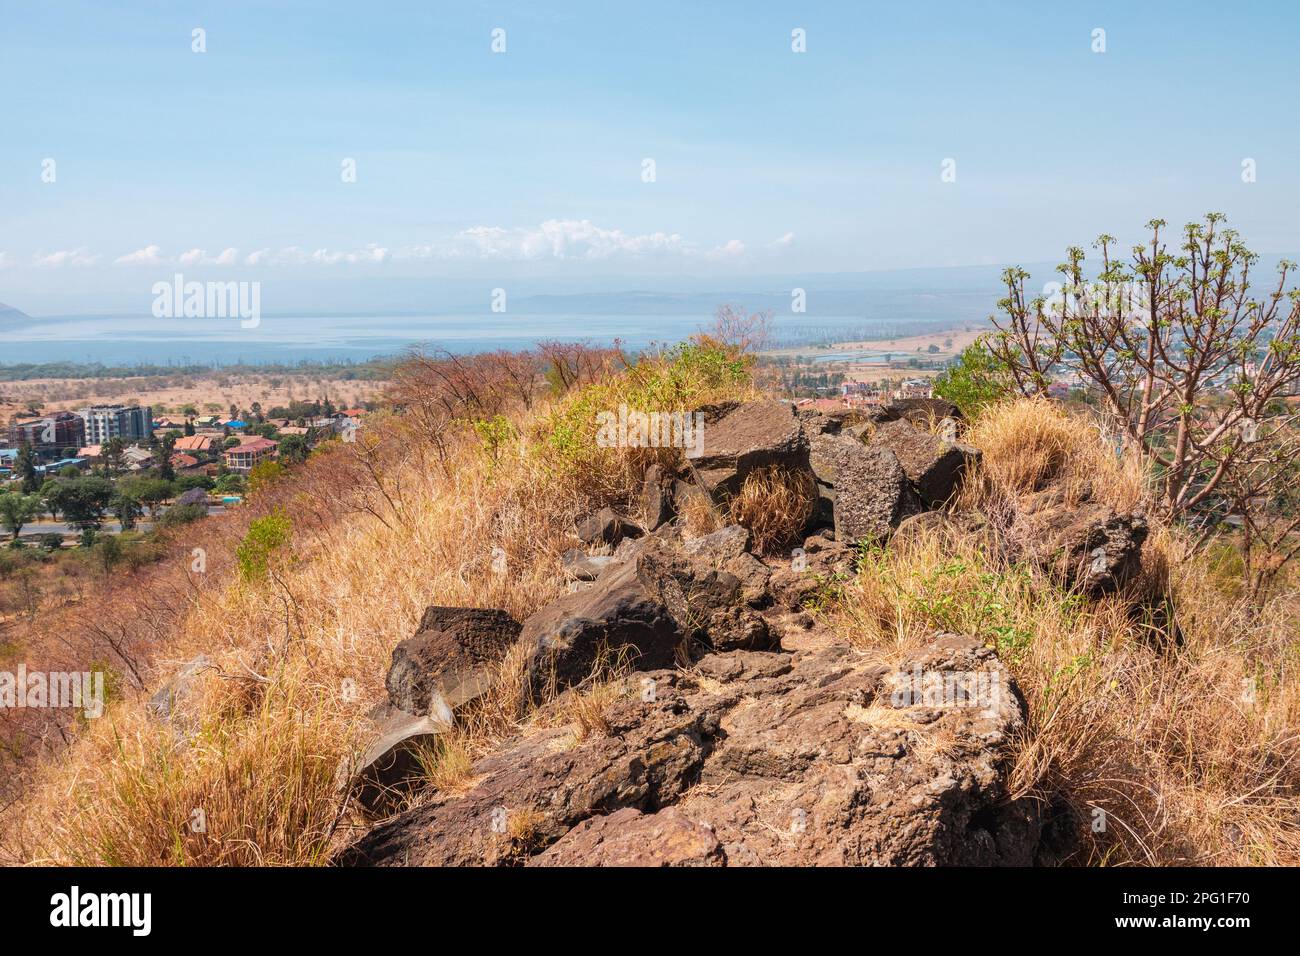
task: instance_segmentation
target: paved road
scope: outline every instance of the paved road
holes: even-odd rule
[[[24,525],[20,536],[26,540],[35,540],[46,534],[52,533],[75,536],[81,534],[78,530],[63,522],[41,521]],[[101,533],[121,533],[120,521],[114,520],[105,520],[100,529]],[[145,516],[137,520],[136,530],[148,530],[153,521]],[[209,516],[223,513],[225,509],[223,506],[211,506],[209,510]]]

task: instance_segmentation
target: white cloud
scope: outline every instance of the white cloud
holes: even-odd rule
[[[741,257],[745,254],[746,248],[744,243],[737,239],[732,239],[723,245],[709,250],[704,253],[705,258],[717,260],[724,259],[736,259]]]
[[[606,259],[616,257],[639,257],[687,252],[688,246],[680,235],[660,232],[633,236],[617,229],[607,229],[596,225],[589,220],[552,220],[545,221],[535,228],[472,227],[457,234],[446,254],[450,258],[468,257],[490,259],[525,260]]]
[[[151,244],[111,260],[115,265],[183,268],[244,266],[268,268],[319,266],[379,265],[395,259],[437,260],[550,261],[579,261],[645,259],[687,259],[717,261],[739,261],[750,253],[746,243],[737,238],[711,248],[687,240],[679,233],[656,232],[637,234],[598,225],[587,219],[549,219],[534,227],[473,226],[444,239],[394,250],[374,242],[350,250],[292,245],[275,249],[265,246],[243,256],[232,246],[214,255],[199,246],[169,257],[158,244]],[[103,257],[81,248],[34,256],[35,265],[49,267],[93,265]],[[788,233],[758,248],[770,251],[781,251],[793,245],[794,233]],[[0,253],[0,269],[14,264],[7,253]]]
[[[34,263],[37,267],[48,268],[60,268],[65,266],[84,267],[94,265],[101,257],[97,254],[92,254],[84,247],[70,250],[62,250],[47,254],[37,253],[34,257]]]
[[[234,248],[227,248],[215,257],[209,256],[206,250],[195,248],[177,257],[175,262],[182,266],[206,265],[215,266],[228,266],[236,263],[238,256],[238,250]]]
[[[167,264],[168,260],[161,255],[161,247],[152,244],[143,248],[117,258],[113,263],[121,265],[136,265],[159,266]]]

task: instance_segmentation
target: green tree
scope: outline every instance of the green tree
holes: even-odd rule
[[[176,484],[160,477],[140,477],[121,482],[119,488],[119,494],[130,497],[147,507],[151,516],[155,513],[160,505],[176,496]]]
[[[37,462],[35,452],[29,444],[25,443],[20,447],[15,464],[15,475],[21,479],[23,494],[34,494],[42,485],[37,470]]]
[[[983,340],[978,340],[961,352],[958,358],[934,379],[933,392],[935,396],[954,402],[966,416],[971,416],[984,406],[1007,396],[1014,387],[1009,374],[1003,365],[996,360]]]
[[[142,514],[142,506],[140,501],[132,496],[119,491],[110,502],[110,508],[119,520],[123,530],[134,530],[137,520]]]
[[[102,523],[107,508],[115,493],[113,486],[108,480],[93,475],[70,480],[60,480],[46,497],[47,502],[63,514],[66,521],[83,532],[97,530]]]
[[[241,578],[248,582],[256,581],[265,575],[269,567],[271,555],[290,540],[292,527],[291,519],[281,511],[277,510],[251,522],[246,536],[235,549]]]
[[[119,437],[112,437],[101,446],[101,456],[109,476],[115,475],[121,471],[125,446],[123,440]]]
[[[34,495],[11,493],[0,493],[0,523],[11,535],[13,540],[18,540],[22,527],[40,513],[40,500]]]
[[[279,447],[279,459],[287,464],[299,464],[306,460],[310,452],[310,447],[304,435],[291,434],[281,437]]]

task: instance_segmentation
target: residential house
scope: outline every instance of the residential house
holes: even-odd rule
[[[144,470],[153,464],[153,456],[151,452],[137,445],[133,445],[125,449],[122,454],[122,463],[127,470],[134,471]]]
[[[196,434],[189,436],[185,436],[176,439],[173,445],[173,451],[196,455],[206,455],[212,451],[214,436]]]
[[[265,461],[275,459],[278,455],[278,442],[261,437],[247,438],[239,444],[223,451],[226,467],[232,472],[247,474],[257,465]]]
[[[85,470],[89,467],[89,463],[85,459],[79,458],[65,458],[42,465],[36,466],[36,472],[43,474],[57,474],[67,467],[73,467],[79,470]]]

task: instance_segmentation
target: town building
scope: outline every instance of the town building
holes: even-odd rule
[[[278,442],[260,437],[246,439],[237,445],[225,450],[224,457],[226,467],[233,472],[246,474],[263,461],[272,460],[278,456]]]
[[[207,454],[212,450],[213,435],[197,435],[185,436],[176,439],[173,445],[173,451],[197,455]]]
[[[153,464],[153,453],[136,445],[125,449],[122,454],[122,464],[127,470],[134,471],[144,470]]]
[[[113,404],[88,407],[78,413],[85,424],[85,444],[102,444],[113,438],[120,438],[124,441],[134,441],[151,437],[153,429],[152,409],[147,406]]]
[[[68,448],[76,449],[87,443],[85,439],[85,424],[79,415],[69,412],[58,412],[47,416],[24,420],[14,419],[9,428],[9,444],[16,447],[26,444],[45,452]]]

